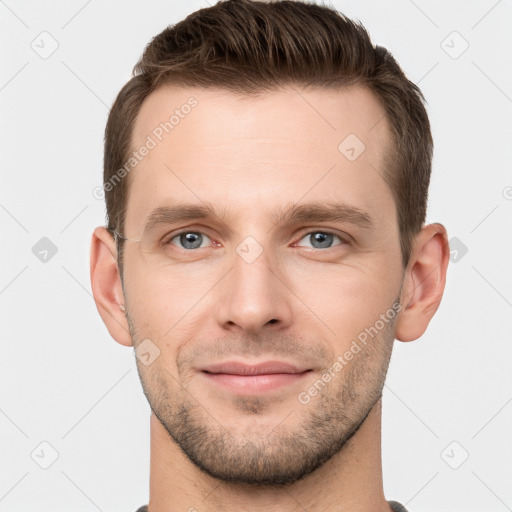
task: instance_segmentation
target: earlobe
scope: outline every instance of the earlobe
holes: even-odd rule
[[[441,301],[445,286],[447,269],[449,260],[449,249],[447,233],[445,227],[438,223],[425,225],[415,239],[411,253],[411,258],[406,270],[401,300],[404,308],[398,316],[395,332],[395,338],[401,341],[411,341],[420,337],[425,331],[431,319],[437,310]]]
[[[125,314],[123,293],[119,271],[116,259],[116,251],[115,242],[109,231],[104,227],[97,227],[92,234],[90,258],[90,274],[92,290],[97,309],[111,336],[119,343],[126,346],[132,346],[128,323]]]

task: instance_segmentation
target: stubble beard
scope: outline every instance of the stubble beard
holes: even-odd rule
[[[143,389],[153,412],[170,436],[192,463],[211,477],[234,484],[250,486],[282,486],[296,482],[313,472],[342,450],[364,422],[381,396],[391,354],[396,318],[388,323],[380,333],[368,342],[354,358],[307,404],[301,404],[293,393],[293,399],[282,412],[283,420],[271,428],[266,421],[258,422],[258,418],[264,418],[266,410],[273,409],[272,401],[265,396],[235,397],[232,404],[241,415],[252,417],[251,426],[243,431],[232,424],[222,424],[222,420],[198,397],[193,396],[185,387],[180,388],[168,370],[157,365],[149,371],[137,360],[137,366]],[[286,420],[287,416],[301,414],[301,419],[290,427]],[[129,319],[130,329],[135,347],[137,334]]]

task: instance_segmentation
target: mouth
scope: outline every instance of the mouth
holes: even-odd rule
[[[211,365],[201,369],[201,373],[213,384],[234,393],[250,395],[259,394],[279,389],[286,386],[296,383],[301,380],[313,370],[302,368],[286,362],[276,361],[267,361],[253,365],[234,361],[230,361],[214,365]]]

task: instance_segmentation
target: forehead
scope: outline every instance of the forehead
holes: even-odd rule
[[[384,109],[375,95],[364,87],[337,89],[305,89],[289,87],[252,96],[235,94],[225,90],[165,85],[153,92],[144,102],[135,123],[131,148],[136,151],[145,145],[151,148],[131,172],[126,224],[143,220],[154,207],[175,201],[200,203],[203,199],[209,203],[243,209],[296,202],[306,195],[313,200],[334,199],[341,194],[347,202],[374,209],[388,207],[391,194],[384,180],[384,157],[391,144],[390,132]]]
[[[366,87],[358,86],[339,88],[315,88],[303,89],[295,86],[247,95],[235,93],[222,89],[163,85],[153,92],[145,99],[136,120],[133,132],[133,143],[142,143],[147,136],[171,119],[173,136],[176,140],[187,128],[183,122],[190,110],[201,122],[194,123],[194,132],[205,141],[220,141],[227,137],[248,136],[280,137],[284,135],[292,135],[313,143],[323,139],[326,135],[334,140],[338,139],[349,126],[365,140],[370,134],[376,138],[386,138],[388,127],[383,107],[375,94]],[[229,133],[223,132],[222,127],[234,129]],[[194,107],[188,108],[193,103]]]

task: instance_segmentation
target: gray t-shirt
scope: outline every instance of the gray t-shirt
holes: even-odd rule
[[[390,501],[388,502],[392,508],[394,512],[407,512],[407,510],[399,503],[394,501]],[[148,512],[148,506],[146,505],[141,507],[135,512]]]
[[[397,502],[393,501],[390,501],[388,502],[392,508],[394,512],[407,512],[407,510],[404,506]]]

